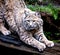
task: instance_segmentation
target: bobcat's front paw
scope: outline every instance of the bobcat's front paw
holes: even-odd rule
[[[41,51],[43,51],[46,47],[46,45],[42,43],[41,42],[38,46],[38,50]]]
[[[54,46],[54,42],[52,41],[47,41],[46,44],[48,47],[53,47]]]
[[[8,30],[5,30],[2,32],[4,35],[8,35],[12,33]]]

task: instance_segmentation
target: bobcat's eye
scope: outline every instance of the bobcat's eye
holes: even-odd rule
[[[28,23],[31,21],[27,20],[27,24]]]
[[[32,21],[35,22],[35,20]]]
[[[31,22],[29,20],[26,21]]]

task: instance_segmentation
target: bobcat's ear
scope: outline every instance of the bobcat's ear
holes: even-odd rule
[[[25,15],[27,16],[29,13],[30,12],[24,11]]]
[[[40,19],[41,17],[41,16],[39,12],[36,12],[35,15],[39,17]]]
[[[22,18],[25,19],[28,15],[29,13],[25,10]]]

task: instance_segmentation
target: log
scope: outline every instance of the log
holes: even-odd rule
[[[49,48],[47,47],[43,52],[39,52],[37,49],[23,43],[22,41],[18,40],[17,39],[17,38],[12,37],[15,35],[11,35],[5,36],[1,34],[0,35],[0,46],[11,48],[11,49],[15,49],[19,51],[24,51],[29,53],[33,53],[43,55],[60,55],[60,43],[55,43],[55,46],[51,48]]]

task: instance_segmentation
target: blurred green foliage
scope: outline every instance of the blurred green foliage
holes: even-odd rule
[[[33,4],[37,3],[38,0],[26,0],[24,1],[28,4]]]
[[[60,40],[52,40],[55,42],[60,43]]]
[[[54,18],[55,20],[58,19],[58,11],[60,8],[57,8],[53,6],[50,4],[46,6],[40,6],[36,4],[37,5],[28,5],[28,8],[32,10],[33,11],[38,11],[45,12],[51,14]]]
[[[60,39],[58,39],[60,35],[60,33],[54,33],[54,36],[51,36],[53,34],[52,32],[46,32],[46,31],[44,32],[45,35],[48,39],[58,43],[60,43]],[[57,38],[57,39],[52,38],[55,36],[55,38]],[[58,39],[58,40],[57,39]]]

